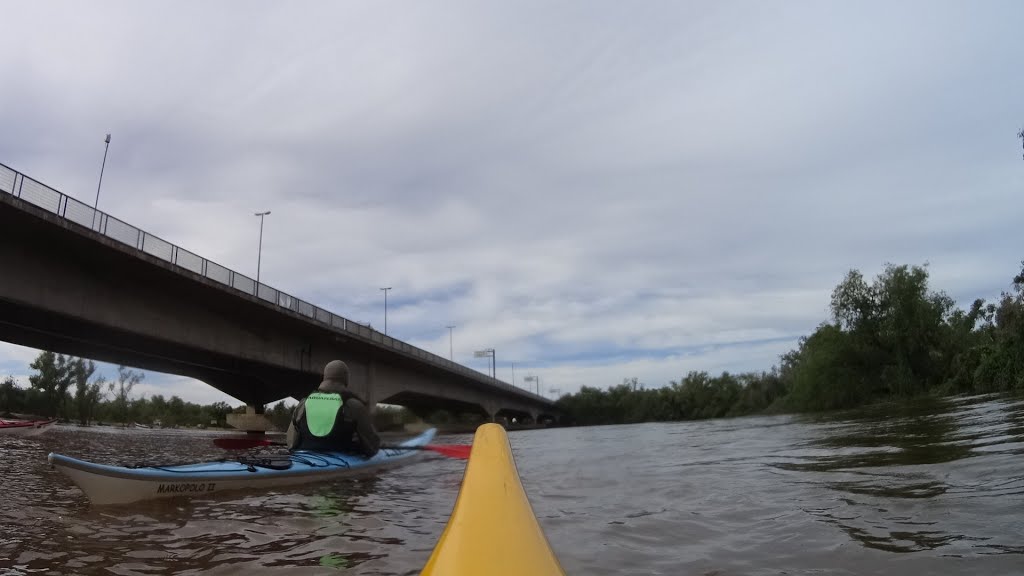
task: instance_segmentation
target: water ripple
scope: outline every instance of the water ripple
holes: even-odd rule
[[[1024,401],[982,395],[948,400],[927,399],[820,416],[777,416],[698,422],[517,432],[510,435],[523,481],[536,513],[568,573],[597,575],[662,574],[1019,574],[1024,561],[1024,531],[1020,511],[1024,493]],[[57,451],[107,463],[217,459],[225,454],[212,446],[210,433],[191,431],[84,429],[66,426],[29,439],[0,438],[0,473],[4,491],[0,521],[0,576],[55,573],[160,574],[342,574],[409,575],[418,573],[444,526],[462,481],[462,462],[432,457],[370,477],[256,493],[244,492],[184,501],[161,501],[121,507],[92,507],[76,487],[45,463],[46,452]]]

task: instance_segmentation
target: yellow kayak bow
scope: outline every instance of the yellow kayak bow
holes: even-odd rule
[[[522,486],[504,428],[496,424],[484,424],[477,429],[470,457],[456,504],[447,525],[420,576],[496,576],[529,574],[535,576],[564,576],[564,572],[549,545]]]

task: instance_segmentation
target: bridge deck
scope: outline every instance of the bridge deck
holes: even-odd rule
[[[83,240],[92,239],[146,262],[168,269],[181,276],[231,294],[239,299],[271,309],[282,315],[314,325],[379,349],[390,357],[418,364],[473,381],[480,386],[493,389],[503,396],[513,395],[535,405],[553,405],[548,399],[379,332],[229,269],[87,205],[5,165],[0,164],[0,201],[19,210],[27,217],[41,218],[81,236]]]

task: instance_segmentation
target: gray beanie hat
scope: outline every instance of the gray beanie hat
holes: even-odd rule
[[[349,382],[349,370],[347,365],[341,360],[333,360],[326,365],[323,372],[323,380],[318,388],[325,391],[332,388],[347,387]]]

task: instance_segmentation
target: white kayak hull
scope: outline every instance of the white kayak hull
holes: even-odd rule
[[[290,463],[288,470],[279,470],[251,464],[256,460],[243,458],[232,460],[187,465],[132,468],[102,465],[52,453],[47,457],[50,463],[74,482],[95,505],[127,504],[147,500],[181,497],[203,497],[219,493],[240,490],[262,490],[313,483],[378,471],[384,468],[407,462],[424,452],[420,450],[383,449],[371,459],[357,456],[299,451],[288,455],[274,455],[270,458]],[[412,447],[426,445],[436,433],[433,429],[401,444]]]

